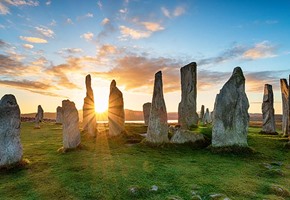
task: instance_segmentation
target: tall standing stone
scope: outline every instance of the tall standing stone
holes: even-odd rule
[[[212,143],[213,148],[214,147],[239,146],[247,147],[247,136],[249,120],[249,116],[248,111],[249,105],[247,96],[245,92],[245,79],[241,67],[237,67],[233,70],[233,74],[220,91],[220,93],[216,96],[213,115]]]
[[[115,79],[114,81],[113,79],[110,86],[109,103],[108,113],[109,133],[110,136],[115,136],[119,135],[123,132],[125,131],[125,126],[124,128],[125,120],[125,115],[124,108],[123,95],[121,91],[117,88]]]
[[[168,134],[167,113],[166,107],[163,95],[163,93],[162,72],[160,71],[155,74],[155,77],[154,88],[153,93],[152,102],[149,119],[149,122],[147,130],[147,141],[151,143],[165,143],[169,142]]]
[[[211,123],[211,120],[209,110],[210,109],[206,108],[206,111],[204,115],[202,121],[203,119],[203,124],[207,124]]]
[[[93,91],[91,85],[91,76],[89,75],[87,75],[85,80],[86,88],[86,97],[84,98],[83,113],[83,130],[87,131],[89,135],[90,136],[95,137],[96,135],[96,126],[97,126],[96,122],[95,109],[94,100],[94,96]]]
[[[178,122],[181,126],[184,129],[188,129],[192,126],[196,126],[198,123],[198,116],[196,112],[196,103],[197,91],[196,86],[197,82],[196,73],[196,68],[197,66],[195,62],[193,62],[185,66],[180,69],[181,79],[181,102],[179,103],[178,112]]]
[[[262,107],[263,120],[262,133],[271,134],[275,134],[276,132],[275,125],[274,106],[274,100],[272,86],[273,85],[265,84],[264,89],[264,93]]]
[[[200,115],[199,118],[201,122],[203,119],[204,114],[204,110],[205,108],[203,104],[201,107]]]
[[[288,94],[288,121],[287,128],[288,126],[287,130],[289,139],[290,140],[290,76],[289,74],[289,79]],[[290,143],[290,141],[288,142]]]
[[[80,145],[81,141],[80,133],[79,128],[79,119],[78,112],[75,106],[74,102],[67,100],[63,100],[62,103],[63,126],[63,148],[66,149],[71,149],[75,148]]]
[[[56,124],[62,124],[62,107],[60,106],[58,106],[56,110]]]
[[[149,102],[145,103],[143,105],[143,113],[145,125],[148,126],[150,113],[151,105],[151,103]]]
[[[37,114],[36,112],[35,121],[35,128],[39,129],[40,127],[40,122],[44,121],[43,120],[44,114],[44,112],[41,106],[42,105],[38,105]]]
[[[288,126],[289,108],[288,101],[289,95],[288,91],[288,87],[289,87],[286,79],[280,79],[280,83],[282,99],[282,132],[283,136],[288,136],[288,131],[289,133]]]
[[[21,123],[20,116],[20,110],[15,97],[10,94],[6,94],[1,98],[0,103],[0,168],[9,165],[19,162],[22,158],[23,152],[21,143],[20,138],[20,127]]]

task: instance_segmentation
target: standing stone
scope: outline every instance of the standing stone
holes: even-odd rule
[[[211,123],[210,112],[209,114],[209,109],[207,108],[205,113],[203,117],[203,123],[204,125],[207,124]]]
[[[196,86],[197,82],[196,73],[196,66],[197,66],[195,62],[193,62],[185,66],[180,69],[181,79],[181,102],[179,103],[178,112],[178,122],[183,129],[188,129],[193,126],[196,126],[198,123],[198,116],[196,112],[196,101],[197,91]]]
[[[285,136],[283,137],[288,136],[288,131],[289,133],[288,126],[289,108],[288,101],[289,95],[288,91],[288,87],[289,87],[286,79],[280,79],[281,92],[282,98],[282,135]]]
[[[0,168],[21,161],[23,153],[22,147],[20,139],[20,127],[21,123],[20,116],[20,110],[15,97],[10,94],[6,94],[1,98],[0,103]]]
[[[91,76],[89,75],[87,75],[85,80],[86,88],[86,97],[84,98],[83,113],[83,130],[87,131],[89,135],[89,136],[94,137],[96,136],[96,126],[97,126],[96,122],[95,109],[94,100],[94,96],[93,91],[91,85]]]
[[[148,126],[149,120],[150,111],[151,107],[151,103],[150,102],[146,102],[148,103],[143,104],[143,113],[145,125]]]
[[[248,110],[249,106],[248,99],[245,92],[245,79],[241,68],[237,66],[234,70],[232,75],[217,95],[215,101],[213,116],[212,142],[212,147],[240,146],[247,147],[247,134],[248,130],[249,118]]]
[[[155,74],[155,77],[154,88],[153,93],[152,102],[149,119],[149,122],[147,130],[147,141],[151,143],[165,143],[169,142],[168,134],[167,113],[166,107],[163,95],[163,93],[162,72],[160,71]]]
[[[204,110],[205,108],[203,104],[201,107],[200,115],[199,118],[201,122],[203,119],[204,114]]]
[[[276,133],[275,124],[274,108],[273,105],[274,101],[273,94],[272,85],[266,84],[265,83],[264,89],[264,93],[262,106],[263,122],[262,133],[270,134],[274,134]]]
[[[289,145],[290,143],[290,76],[289,74],[289,79],[288,94],[288,122],[287,126],[288,128],[287,129],[289,141]]]
[[[60,106],[58,106],[56,112],[56,124],[62,124],[62,107]]]
[[[35,128],[38,129],[40,128],[40,122],[44,121],[43,120],[44,112],[41,106],[42,105],[38,105],[38,109],[35,117]]]
[[[80,133],[79,128],[79,119],[78,112],[75,106],[74,102],[68,101],[70,100],[63,100],[62,103],[63,126],[63,146],[64,150],[66,149],[70,149],[75,148],[80,145],[81,141]]]
[[[110,86],[109,103],[108,113],[109,129],[109,135],[111,136],[115,136],[119,135],[126,130],[124,126],[125,122],[125,118],[124,105],[122,92],[117,88],[115,79],[114,81],[113,79]]]

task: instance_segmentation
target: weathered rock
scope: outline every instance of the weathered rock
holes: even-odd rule
[[[87,74],[85,82],[86,86],[86,97],[84,98],[83,113],[83,130],[87,131],[89,135],[89,136],[94,137],[96,136],[96,126],[97,126],[96,122],[95,109],[94,100],[94,96],[93,91],[91,85],[91,76]]]
[[[276,133],[275,124],[274,108],[273,106],[274,102],[272,86],[273,85],[265,84],[264,89],[264,93],[262,106],[263,122],[262,133],[270,134],[274,134]]]
[[[196,103],[197,91],[196,86],[197,82],[196,73],[196,66],[197,66],[195,62],[193,62],[185,66],[180,69],[181,79],[181,102],[179,103],[178,112],[178,122],[181,126],[184,129],[188,129],[193,126],[196,126],[198,123],[198,116],[196,112]]]
[[[273,185],[275,184],[271,185],[269,189],[271,191],[269,192],[278,196],[284,197],[288,198],[286,197],[290,197],[290,193],[285,187],[278,185]]]
[[[62,101],[63,119],[63,148],[66,149],[70,149],[78,147],[80,145],[81,141],[80,133],[79,128],[79,119],[78,112],[75,106],[74,102],[72,102],[68,100],[64,100]]]
[[[203,124],[206,124],[204,125],[211,123],[210,112],[209,114],[209,109],[207,108],[205,113],[203,117]]]
[[[6,166],[19,162],[22,158],[23,152],[21,143],[20,138],[20,127],[21,123],[20,118],[20,110],[15,97],[10,94],[6,94],[1,98],[0,103],[0,168]]]
[[[200,115],[199,116],[199,120],[202,121],[203,119],[204,113],[205,111],[204,110],[205,108],[203,104],[201,107]]]
[[[38,105],[38,109],[35,117],[35,128],[38,128],[36,129],[40,128],[40,122],[44,121],[43,120],[44,112],[41,106],[42,105]]]
[[[56,124],[62,124],[62,107],[60,106],[58,106],[56,110]]]
[[[174,133],[170,141],[172,143],[180,144],[187,143],[194,143],[198,141],[203,141],[205,140],[203,134],[196,133],[192,131],[186,130],[179,128],[174,128]]]
[[[226,196],[227,195],[221,194],[210,194],[209,197],[210,200],[229,200],[231,199]]]
[[[149,118],[151,106],[151,104],[152,103],[148,102],[144,104],[143,105],[143,113],[145,125],[147,126],[149,122]]]
[[[289,142],[290,144],[290,76],[289,74],[289,79],[288,94],[288,125],[287,123],[288,127],[287,129],[288,133]]]
[[[230,78],[225,84],[216,97],[214,108],[213,120],[212,139],[212,146],[215,147],[237,146],[248,147],[247,136],[249,120],[249,116],[248,111],[249,105],[247,96],[245,92],[245,79],[241,67],[236,67],[233,72],[232,76]]]
[[[125,118],[124,105],[122,92],[117,88],[115,79],[111,83],[110,87],[109,104],[108,112],[109,134],[111,136],[115,136],[119,135],[123,132],[125,131],[124,125],[125,121]]]
[[[288,98],[289,98],[288,87],[289,87],[286,79],[280,79],[280,83],[282,99],[282,134],[284,137],[288,136],[289,132],[288,127],[289,109]]]
[[[155,77],[154,88],[153,93],[152,102],[149,119],[149,122],[147,130],[147,135],[146,140],[151,143],[165,143],[169,142],[168,135],[167,111],[163,95],[163,93],[162,72],[160,71],[155,74]]]

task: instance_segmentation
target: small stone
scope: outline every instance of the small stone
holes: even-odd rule
[[[62,124],[62,107],[60,106],[57,107],[56,118],[56,124]]]
[[[264,89],[264,93],[262,107],[263,118],[263,122],[262,133],[271,134],[276,134],[275,120],[274,101],[274,97],[272,87],[272,85],[266,84],[265,83]]]
[[[202,200],[202,197],[199,195],[193,195],[191,198],[191,200]]]
[[[158,186],[154,185],[151,187],[151,191],[158,191]]]
[[[201,141],[205,141],[203,134],[192,132],[194,131],[184,130],[180,128],[176,128],[175,132],[170,141],[172,143],[180,144],[187,143],[193,143]]]
[[[271,185],[270,188],[270,192],[278,196],[285,197],[290,197],[290,193],[285,187],[278,185]]]
[[[41,105],[38,105],[37,114],[36,112],[35,121],[35,127],[33,128],[39,129],[40,127],[40,122],[44,121],[43,120],[44,114],[44,112],[41,106]]]
[[[150,113],[151,105],[151,104],[152,103],[148,102],[144,104],[143,105],[143,110],[144,122],[146,126],[148,126]]]
[[[209,199],[212,200],[229,200],[231,199],[226,196],[227,195],[221,194],[211,194],[210,196],[209,194]]]

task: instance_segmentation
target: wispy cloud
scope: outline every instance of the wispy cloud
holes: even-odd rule
[[[101,0],[100,2],[100,0],[97,2],[97,6],[98,6],[101,11],[103,7]]]
[[[273,57],[277,56],[273,53],[276,51],[276,47],[272,45],[267,41],[263,41],[263,42],[255,44],[255,46],[254,47],[249,49],[243,53],[243,58],[248,59],[256,59],[265,58]]]
[[[16,6],[38,6],[39,4],[39,2],[34,0],[5,0],[3,1],[11,5]]]
[[[170,11],[169,9],[165,7],[161,7],[161,11],[165,17],[170,18],[177,17],[182,15],[185,14],[186,10],[184,6],[177,6],[177,7]]]
[[[0,1],[0,14],[2,15],[6,15],[10,13],[9,8],[2,3]]]
[[[27,49],[33,49],[35,47],[33,45],[29,44],[23,44],[22,46]]]
[[[147,30],[154,32],[164,30],[164,26],[163,28],[159,23],[153,22],[142,22],[142,23],[145,27]]]
[[[67,18],[66,21],[66,23],[71,25],[74,24],[71,18]]]
[[[36,31],[41,35],[49,38],[53,38],[55,34],[54,31],[44,26],[37,26],[39,27],[35,27]]]
[[[92,32],[89,32],[85,33],[83,35],[79,36],[87,41],[91,41],[93,39],[94,35]]]
[[[47,6],[51,5],[51,0],[49,0],[45,3]]]
[[[48,43],[48,41],[44,39],[35,37],[30,37],[20,36],[19,38],[24,41],[32,43]]]
[[[101,23],[103,25],[105,25],[111,22],[110,21],[108,18],[104,18]]]
[[[151,33],[152,32],[147,31],[143,31],[137,30],[124,26],[120,26],[120,31],[122,35],[122,38],[128,38],[128,37],[133,39],[137,39],[146,38],[150,37]]]

